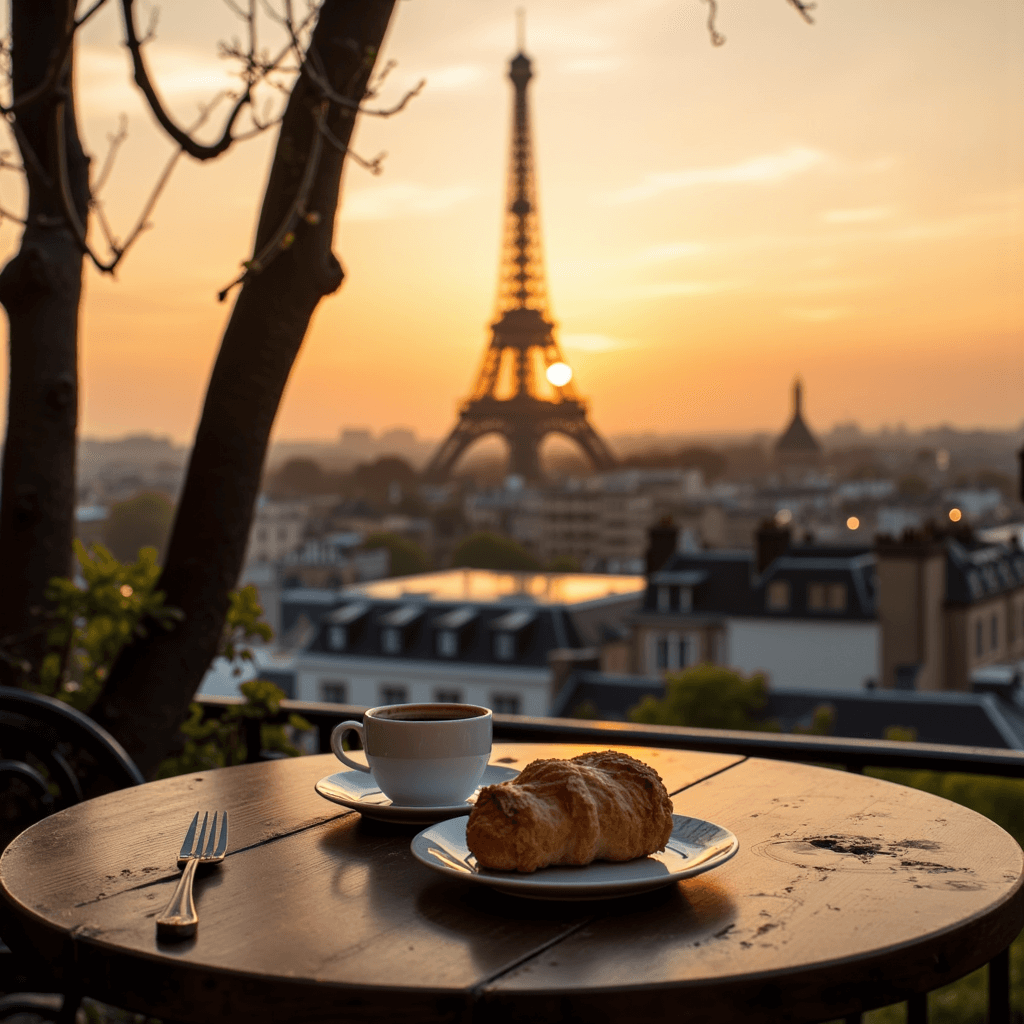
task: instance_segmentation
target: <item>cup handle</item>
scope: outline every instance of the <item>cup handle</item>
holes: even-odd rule
[[[331,736],[331,746],[335,756],[345,764],[352,768],[363,772],[370,773],[370,768],[351,759],[347,756],[343,748],[343,740],[346,733],[350,731],[356,732],[365,750],[365,744],[362,724],[358,722],[349,720],[337,725],[333,730]]]

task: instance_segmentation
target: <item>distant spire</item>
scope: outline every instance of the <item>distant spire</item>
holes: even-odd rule
[[[519,53],[525,52],[525,19],[526,15],[525,8],[521,7],[516,10],[517,36],[517,48]]]
[[[793,413],[791,421],[785,432],[778,439],[775,446],[776,457],[785,460],[817,460],[821,454],[820,445],[804,421],[802,408],[803,386],[801,378],[797,376],[793,383]]]

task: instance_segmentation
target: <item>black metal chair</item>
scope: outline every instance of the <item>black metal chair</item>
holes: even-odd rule
[[[50,814],[89,798],[145,782],[141,772],[118,742],[83,713],[54,698],[14,688],[0,686],[0,850],[26,828]],[[20,1013],[30,1013],[62,1023],[74,1021],[81,993],[55,994],[60,985],[45,966],[13,953],[0,941],[0,1021]]]

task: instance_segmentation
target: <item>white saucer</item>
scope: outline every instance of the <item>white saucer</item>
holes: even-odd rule
[[[464,803],[446,806],[402,806],[394,804],[381,792],[371,774],[354,770],[345,770],[319,780],[315,786],[316,792],[328,800],[358,811],[366,817],[384,821],[418,824],[433,823],[469,814],[480,787],[504,782],[520,774],[517,770],[497,765],[487,765],[479,787]]]
[[[728,830],[711,822],[673,814],[673,833],[664,851],[630,861],[617,863],[598,861],[583,867],[548,867],[529,874],[490,870],[479,866],[466,845],[466,817],[435,823],[412,838],[411,851],[417,859],[436,871],[474,883],[484,884],[503,892],[536,899],[567,900],[595,900],[632,895],[661,887],[717,867],[729,860],[739,849],[738,839]]]

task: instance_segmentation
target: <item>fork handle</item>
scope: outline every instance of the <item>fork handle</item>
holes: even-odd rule
[[[169,903],[163,913],[157,920],[157,930],[158,938],[167,939],[181,939],[195,936],[198,924],[198,916],[195,906],[192,889],[194,876],[199,862],[198,858],[194,857],[188,860]]]

